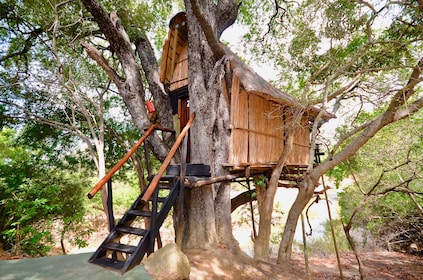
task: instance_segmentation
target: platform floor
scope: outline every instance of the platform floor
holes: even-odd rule
[[[31,258],[15,260],[6,260],[0,261],[0,280],[29,280],[52,279],[59,279],[63,280],[68,279],[86,279],[95,280],[124,279],[129,279],[150,280],[152,279],[146,271],[143,266],[139,266],[122,275],[117,272],[105,269],[99,266],[91,264],[87,262],[92,253],[84,253],[82,254],[56,256],[36,258]]]

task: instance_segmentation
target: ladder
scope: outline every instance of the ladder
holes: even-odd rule
[[[168,175],[161,177],[159,184],[150,200],[146,206],[142,206],[142,200],[143,193],[136,199],[117,224],[112,229],[109,234],[89,260],[90,263],[96,264],[106,268],[124,273],[140,263],[145,254],[151,254],[154,250],[155,237],[159,234],[159,230],[164,221],[175,202],[180,189],[179,184],[179,177],[175,175]],[[150,222],[149,228],[146,228],[146,220]],[[125,244],[122,240],[126,240]]]

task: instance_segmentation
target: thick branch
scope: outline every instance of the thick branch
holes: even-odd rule
[[[257,197],[253,195],[255,192],[255,190],[249,190],[242,193],[231,199],[231,212],[235,211],[238,207],[247,203],[251,201],[253,201],[257,200]]]
[[[160,81],[159,74],[159,69],[157,60],[154,53],[154,50],[148,38],[140,38],[135,42],[136,46],[136,51],[140,59],[141,64],[147,80],[151,92],[155,101],[155,107],[156,105],[160,124],[164,127],[170,128],[173,127],[172,118],[172,114],[170,102],[168,95],[165,90],[163,85]]]
[[[100,65],[109,77],[117,86],[123,82],[123,80],[109,64],[107,61],[102,55],[93,45],[86,43],[82,43],[82,45],[86,50],[88,55]]]
[[[224,56],[225,52],[223,47],[220,43],[217,36],[216,32],[213,29],[211,24],[208,19],[209,15],[205,15],[199,6],[196,0],[190,0],[191,7],[194,14],[197,20],[201,26],[203,32],[216,60],[218,60]]]
[[[113,50],[118,53],[132,53],[130,42],[128,41],[127,36],[125,37],[119,30],[121,26],[118,19],[115,17],[109,16],[109,13],[105,11],[98,1],[94,0],[82,0],[82,2],[87,9],[92,15],[95,20],[99,26],[101,31],[109,42]]]
[[[423,80],[420,76],[423,68],[423,59],[421,59],[414,68],[406,85],[403,89],[397,91],[397,92],[392,98],[389,106],[384,113],[373,119],[364,125],[354,130],[354,132],[362,132],[341,151],[329,158],[320,165],[313,169],[313,176],[320,177],[328,170],[352,156],[380,130],[387,125],[406,117],[420,110],[423,106],[423,101],[421,97],[411,104],[402,107],[406,102],[415,92],[414,87]],[[334,148],[338,148],[347,138],[345,136]],[[348,137],[355,135],[355,133],[349,133]]]
[[[238,4],[236,0],[219,0],[216,7],[217,7],[217,14],[216,18],[217,18],[216,22],[218,26],[217,25],[217,29],[218,39],[224,31],[234,23],[238,15],[238,11],[241,4],[242,3]]]
[[[421,77],[420,78],[423,67],[423,58],[420,59],[420,60],[415,67],[414,67],[407,84],[404,88],[398,91],[392,99],[387,111],[397,111],[414,93],[414,87],[419,83],[423,81],[423,77]]]

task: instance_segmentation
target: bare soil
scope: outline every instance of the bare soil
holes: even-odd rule
[[[279,279],[283,280],[298,279],[341,279],[339,269],[337,263],[336,256],[309,257],[309,277],[307,277],[303,255],[293,255],[289,264],[277,265],[274,259],[271,263],[257,262],[244,254],[234,254],[225,249],[216,249],[218,250],[203,252],[205,251],[195,250],[185,252],[190,261],[191,267],[190,280],[219,279]],[[366,273],[367,279],[378,280],[403,279],[408,280],[423,279],[423,258],[418,256],[394,252],[384,252],[363,252],[361,258]],[[360,279],[357,262],[353,253],[341,253],[341,259],[343,279]]]
[[[308,261],[309,271],[309,278],[306,273],[304,258],[302,254],[293,254],[290,263],[277,265],[275,257],[268,262],[255,261],[244,253],[234,253],[224,247],[212,251],[192,250],[185,252],[190,262],[191,267],[190,280],[225,279],[231,280],[244,279],[263,279],[288,280],[305,279],[322,280],[341,279],[336,257],[335,255],[310,256]],[[368,280],[412,280],[423,279],[423,256],[419,256],[396,252],[377,251],[373,252],[361,252],[361,258]],[[354,254],[350,252],[342,252],[341,257],[343,279],[360,279],[357,262]],[[92,235],[90,242],[92,251],[96,249],[99,243],[107,234],[107,227],[103,226],[105,232],[99,231]],[[12,256],[0,250],[0,260],[21,259],[29,256]],[[173,238],[171,234],[172,230],[167,230],[164,244],[172,242]],[[55,249],[48,255],[58,255],[62,254],[60,247]],[[72,254],[86,251],[77,250],[67,250]]]
[[[235,253],[223,248],[211,251],[193,250],[185,252],[190,262],[191,267],[190,280],[202,280],[223,279],[227,280],[250,279],[265,279],[286,280],[309,279],[317,280],[330,279],[341,279],[336,257],[334,256],[309,257],[309,278],[306,273],[304,258],[302,255],[294,254],[289,264],[277,265],[275,258],[268,262],[255,261],[244,253]],[[363,263],[367,278],[373,280],[423,280],[423,257],[395,252],[378,251],[380,252],[361,252],[361,259]],[[353,253],[341,253],[341,259],[343,279],[360,279],[357,262]],[[12,256],[8,255],[4,252],[0,252],[0,260],[6,260],[24,258],[28,256]]]

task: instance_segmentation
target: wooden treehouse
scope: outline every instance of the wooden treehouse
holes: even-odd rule
[[[249,175],[264,174],[272,170],[283,151],[286,131],[293,117],[293,112],[299,108],[303,108],[299,101],[274,87],[258,75],[227,48],[226,55],[229,59],[232,78],[230,92],[225,91],[230,98],[230,135],[229,156],[224,166],[231,174],[223,178],[211,178],[210,167],[203,164],[189,164],[189,146],[186,135],[195,117],[189,113],[188,70],[188,43],[187,24],[185,13],[178,13],[170,22],[168,35],[163,45],[160,73],[160,78],[168,91],[171,101],[174,118],[174,128],[178,136],[168,155],[156,175],[151,176],[148,186],[133,203],[120,220],[116,223],[113,215],[112,198],[112,177],[119,169],[156,129],[169,131],[153,124],[135,145],[96,185],[87,196],[91,199],[103,186],[107,185],[108,193],[109,234],[90,259],[89,262],[123,273],[139,264],[144,256],[153,252],[156,240],[160,248],[159,230],[164,220],[178,198],[183,199],[183,193],[185,187],[196,187],[214,182],[249,177]],[[320,111],[315,108],[305,111],[302,117],[300,128],[295,136],[293,151],[288,158],[285,169],[281,177],[281,184],[295,184],[301,177],[310,160],[310,125]],[[171,160],[182,145],[182,161],[180,165],[170,165]],[[327,119],[332,116],[325,113],[322,118]],[[125,243],[121,240],[132,240]],[[178,205],[183,205],[182,200]]]
[[[231,131],[228,162],[224,165],[231,171],[235,172],[248,168],[252,171],[260,171],[272,169],[283,151],[286,131],[291,122],[294,110],[303,107],[298,100],[277,89],[257,74],[230,50],[226,49],[226,54],[230,61],[230,68],[232,79],[230,93],[230,113]],[[185,13],[181,12],[171,19],[168,35],[164,43],[160,71],[160,81],[165,84],[171,97],[174,114],[179,121],[179,126],[183,128],[189,116],[188,87],[188,37]],[[313,108],[306,111],[301,120],[300,128],[295,137],[293,150],[286,163],[287,170],[303,170],[310,162],[310,126],[319,112],[318,108]],[[327,119],[333,117],[329,114],[325,113],[322,118]]]

